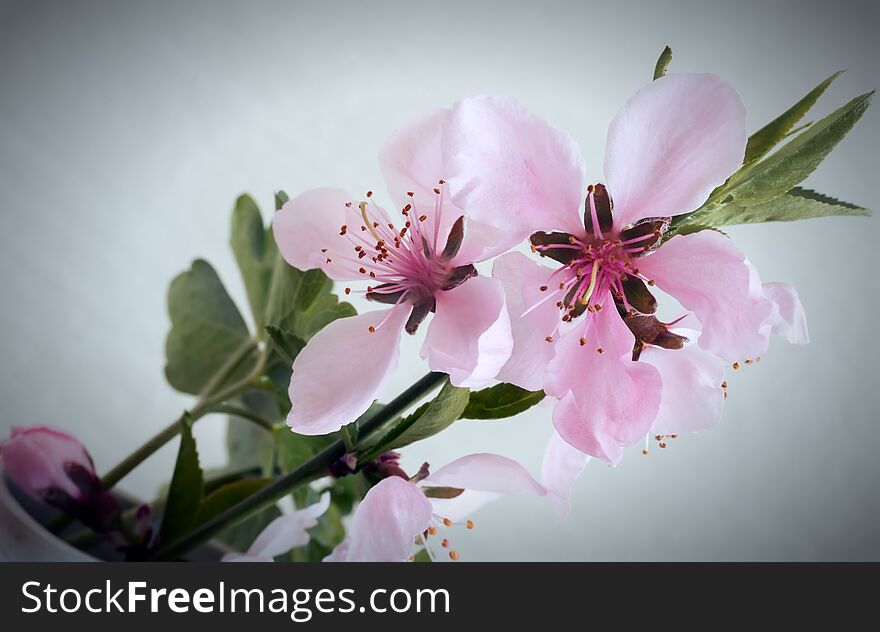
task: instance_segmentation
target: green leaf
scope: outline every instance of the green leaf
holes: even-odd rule
[[[177,276],[170,285],[168,296],[168,308],[172,326],[166,341],[166,378],[175,389],[190,394],[200,394],[208,385],[214,393],[224,386],[246,378],[253,371],[258,359],[258,347],[250,337],[244,320],[211,265],[203,260],[195,260],[190,269]],[[223,375],[221,380],[215,380],[217,374]]]
[[[870,216],[870,210],[846,202],[842,202],[807,189],[795,187],[788,193],[758,205],[744,206],[733,204],[726,204],[707,217],[713,225],[718,226],[779,221],[793,221],[805,219],[840,215],[851,216]],[[693,225],[686,224],[678,230],[678,234],[694,233]]]
[[[415,555],[412,562],[421,563],[431,563],[432,561],[429,554],[428,554],[426,549],[422,547]]]
[[[277,429],[275,438],[277,453],[277,462],[283,473],[288,473],[304,463],[325,448],[334,437],[322,436],[308,436],[295,433],[286,426]]]
[[[782,114],[749,137],[744,160],[745,165],[761,158],[767,154],[790,133],[795,126],[815,104],[828,87],[843,71],[838,71],[818,85],[794,105]]]
[[[254,200],[249,195],[242,195],[237,200],[232,214],[230,243],[241,273],[256,326],[259,332],[264,328],[265,309],[268,299],[276,259],[279,254],[271,232],[265,229],[260,211]]]
[[[247,518],[228,527],[215,538],[237,551],[246,551],[266,526],[283,513],[274,505],[252,515]]]
[[[787,192],[810,175],[821,162],[852,128],[870,105],[873,91],[855,98],[829,115],[813,124],[769,157],[759,162],[752,162],[738,171],[722,189],[726,201],[732,201],[741,205],[752,206],[766,202]]]
[[[228,459],[228,470],[233,471],[239,471],[256,468],[266,475],[271,474],[274,468],[276,447],[273,435],[262,428],[245,420],[231,417],[227,422],[226,443]],[[242,399],[243,405],[258,414],[273,419],[275,414],[265,414],[276,409],[272,397],[261,393],[248,392]]]
[[[544,391],[530,391],[511,384],[502,383],[479,391],[471,392],[467,406],[462,413],[461,417],[471,419],[497,419],[510,417],[525,411],[540,402],[544,397]]]
[[[266,330],[274,350],[284,362],[291,365],[298,354],[305,346],[305,341],[291,333],[275,326],[267,326]]]
[[[370,451],[370,457],[391,449],[399,448],[427,438],[444,430],[459,418],[467,405],[469,398],[469,389],[453,386],[447,379],[439,393],[434,399],[418,408],[411,414],[398,422],[389,425],[389,429]]]
[[[672,60],[672,49],[668,46],[666,46],[661,53],[656,63],[653,75],[653,80],[656,80],[666,75],[667,70]]]
[[[196,526],[204,491],[204,481],[196,445],[192,432],[192,421],[188,414],[181,421],[181,438],[177,459],[166,502],[160,530],[160,542],[168,543],[183,535]]]
[[[291,336],[306,341],[319,330],[334,320],[356,314],[356,310],[349,303],[340,303],[333,293],[333,282],[320,270],[301,271],[288,265],[279,256],[276,262],[270,301],[267,307],[266,324]]]
[[[205,497],[199,509],[196,525],[202,524],[222,513],[229,508],[260,490],[269,483],[270,479],[246,479],[227,484]]]

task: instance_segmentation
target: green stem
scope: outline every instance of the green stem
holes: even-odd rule
[[[275,480],[255,493],[177,540],[167,543],[152,556],[151,560],[160,561],[177,559],[191,549],[203,543],[230,525],[246,518],[250,515],[273,504],[301,486],[326,474],[328,468],[346,453],[345,442],[338,440],[291,472]],[[408,408],[440,385],[447,375],[440,373],[429,373],[423,377],[390,402],[363,421],[360,426],[360,439],[366,438],[373,432]]]

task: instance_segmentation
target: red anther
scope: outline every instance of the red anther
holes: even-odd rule
[[[406,194],[408,197],[413,198],[414,196],[414,192],[410,191],[409,190]]]
[[[544,338],[547,343],[552,343],[553,341],[553,337],[551,336],[548,336]]]
[[[448,539],[443,539],[441,543],[441,545],[443,548],[447,548],[449,547],[449,543]]]
[[[424,215],[424,214],[419,217],[419,221],[423,222],[426,221],[427,217],[427,215]]]
[[[739,362],[734,362],[732,366],[733,370],[737,370],[741,367],[740,366]]]
[[[374,326],[370,325],[368,328],[368,331],[371,333],[375,333],[376,329]]]
[[[598,347],[600,348],[597,348],[597,353],[601,354],[604,353],[604,349],[602,347]]]
[[[581,337],[579,340],[580,347],[581,346],[585,346],[587,343],[588,342],[586,338]]]
[[[542,293],[543,292],[548,290],[548,286],[544,285],[542,287],[541,285],[539,289]]]
[[[441,179],[437,182],[441,185],[445,184],[445,180]]]
[[[351,293],[351,288],[347,287],[344,290],[345,294],[348,295]]]
[[[366,195],[368,198],[372,197],[373,193],[372,191],[367,191]]]
[[[433,191],[434,191],[436,195],[437,193],[439,196],[440,192],[440,189],[436,188],[434,188]]]

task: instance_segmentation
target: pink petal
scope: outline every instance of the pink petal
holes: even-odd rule
[[[81,490],[72,482],[65,470],[65,465],[69,463],[79,465],[94,474],[94,468],[91,458],[80,442],[69,434],[43,426],[12,427],[10,438],[0,444],[0,454],[5,472],[17,486],[34,498],[41,499],[44,491],[49,488],[57,488],[67,492],[72,498],[79,498],[82,494]]]
[[[480,223],[451,201],[447,188],[440,185],[440,180],[448,180],[452,175],[450,168],[444,161],[442,147],[443,130],[451,116],[451,109],[437,109],[414,119],[393,133],[380,150],[379,163],[388,188],[393,199],[400,209],[408,203],[413,203],[419,213],[428,216],[423,225],[425,234],[433,236],[436,218],[435,207],[437,197],[434,188],[444,190],[440,218],[440,223],[437,229],[439,250],[445,246],[445,241],[454,222],[462,215],[468,216],[464,239],[457,256],[452,260],[455,266],[484,260],[503,252],[524,239],[525,235]],[[414,193],[412,199],[407,193]]]
[[[728,238],[712,230],[705,230],[697,233],[675,236],[650,255],[639,259],[638,266],[642,273],[654,280],[661,289],[674,297],[687,309],[692,310],[704,328],[698,342],[700,346],[729,361],[752,358],[766,351],[776,309],[772,301],[765,298],[756,270],[734,246]]]
[[[721,417],[724,400],[722,385],[724,378],[724,363],[718,357],[693,343],[677,350],[670,350],[653,347],[644,348],[638,361],[648,363],[658,370],[662,379],[662,389],[659,409],[651,429],[651,434],[669,435],[702,430],[716,425]]]
[[[287,552],[294,548],[307,545],[310,538],[307,530],[317,525],[319,518],[328,510],[330,503],[330,492],[325,492],[317,503],[276,518],[259,534],[247,552],[247,556],[271,560],[278,556]]]
[[[670,216],[695,210],[706,200],[713,189],[725,181],[742,163],[747,140],[745,107],[735,89],[713,74],[673,74],[652,82],[635,94],[616,115],[609,128],[606,145],[605,174],[609,191],[614,201],[615,224],[619,229],[642,218]]]
[[[558,340],[556,358],[550,363],[544,389],[547,394],[560,400],[554,408],[553,421],[557,431],[565,441],[584,453],[617,464],[624,448],[642,439],[650,428],[659,407],[661,383],[660,375],[652,366],[631,360],[634,338],[618,314],[611,301],[606,298],[604,308],[593,315],[591,323],[589,313],[581,317],[583,322]],[[579,338],[586,338],[587,344],[581,346]]]
[[[513,344],[502,284],[496,279],[478,276],[449,291],[441,291],[436,294],[436,312],[430,324],[421,352],[421,357],[426,359],[431,369],[449,374],[453,385],[475,388],[485,385],[493,379],[510,356]]]
[[[339,235],[344,224],[354,233],[363,223],[357,200],[346,191],[329,188],[319,188],[307,191],[287,202],[275,215],[273,221],[273,233],[280,252],[288,263],[301,270],[321,268],[331,278],[342,281],[363,278],[357,271],[359,265],[353,262],[355,255],[353,245],[347,236]],[[387,223],[387,213],[371,204],[369,210],[370,216]]]
[[[436,498],[430,498],[434,515],[450,520],[454,523],[461,523],[482,507],[498,498],[499,494],[488,492],[478,492],[471,490],[466,490],[457,497],[448,499]]]
[[[584,198],[585,167],[578,144],[565,133],[552,127],[548,122],[530,112],[514,99],[501,97],[481,96],[462,100],[455,105],[443,139],[452,173],[449,177],[449,187],[455,204],[468,209],[470,218],[499,228],[518,231],[524,236],[538,229],[558,229],[577,234],[583,232],[580,208]]]
[[[500,455],[487,453],[477,453],[460,458],[439,469],[421,483],[425,486],[434,486],[453,487],[480,492],[513,495],[547,495],[544,487],[533,478],[524,467],[512,459]]]
[[[335,552],[326,561],[371,562],[397,562],[407,560],[412,553],[415,537],[423,532],[428,526],[432,516],[432,505],[417,486],[399,477],[394,476],[382,480],[369,491],[356,509],[347,540],[341,545],[342,549],[338,556]]]
[[[511,356],[497,376],[500,381],[511,383],[529,390],[540,390],[543,386],[546,367],[553,357],[555,346],[546,342],[546,337],[554,331],[559,321],[560,313],[553,300],[547,300],[547,293],[539,290],[545,285],[552,270],[533,261],[521,253],[513,252],[500,257],[494,262],[493,276],[502,282],[506,297],[507,308],[510,315],[513,346]],[[543,301],[535,310],[530,308]]]
[[[806,315],[796,290],[790,285],[782,283],[773,282],[762,284],[766,296],[778,306],[778,315],[772,327],[772,333],[784,337],[789,343],[801,345],[809,343],[809,336]]]
[[[567,518],[571,508],[571,494],[574,483],[583,471],[590,459],[588,455],[575,448],[562,439],[560,435],[554,431],[546,447],[542,467],[542,480],[552,507],[561,520]]]
[[[366,313],[334,321],[317,333],[295,359],[289,392],[292,408],[287,419],[288,425],[297,433],[308,435],[326,434],[338,430],[364,413],[379,394],[398,364],[400,335],[409,313],[409,305],[402,305],[391,309]],[[368,332],[371,325],[379,328],[373,333]]]

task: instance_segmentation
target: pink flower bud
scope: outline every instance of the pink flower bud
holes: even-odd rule
[[[46,495],[53,490],[60,490],[75,500],[81,500],[86,491],[82,487],[82,478],[97,479],[91,458],[83,446],[75,438],[60,431],[41,426],[24,428],[14,427],[8,440],[0,443],[0,455],[3,459],[3,468],[11,480],[21,489],[35,498],[46,501]]]

